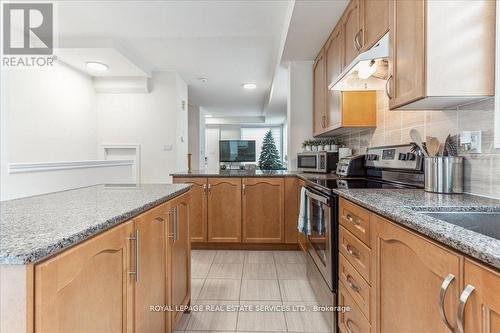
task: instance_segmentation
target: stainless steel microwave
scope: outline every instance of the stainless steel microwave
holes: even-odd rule
[[[298,153],[297,158],[297,170],[304,172],[329,173],[336,170],[336,165],[338,161],[338,152],[314,151],[310,152],[304,152]]]

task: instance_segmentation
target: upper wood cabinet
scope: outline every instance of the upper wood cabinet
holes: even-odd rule
[[[137,268],[131,265],[131,242],[130,237],[134,237],[134,222],[127,222],[70,249],[42,263],[35,266],[35,305],[34,312],[36,332],[66,333],[71,332],[133,332],[133,283],[134,275],[128,274]]]
[[[134,269],[138,274],[134,285],[135,295],[135,318],[134,322],[135,332],[165,332],[166,328],[166,316],[164,311],[154,312],[149,310],[150,305],[159,304],[166,304],[166,245],[165,238],[166,211],[165,205],[162,205],[140,216],[134,220],[135,228],[135,246],[138,246],[137,252],[133,251],[133,255],[136,267]],[[137,253],[139,256],[137,261],[134,257]]]
[[[207,207],[208,221],[207,225],[208,231],[208,242],[241,242],[241,178],[209,178],[207,187],[208,193]]]
[[[461,269],[463,261],[461,256],[441,246],[375,215],[372,215],[372,261],[375,280],[372,284],[375,296],[374,308],[376,309],[376,320],[377,332],[385,333],[416,332],[437,332],[450,333],[445,323],[445,317],[452,328],[456,328],[456,316],[461,283]],[[450,282],[443,291],[444,295],[442,303],[440,297],[442,285],[446,281]]]
[[[361,7],[362,37],[361,43],[362,45],[361,52],[364,52],[374,46],[389,30],[389,0],[361,0]]]
[[[463,316],[464,320],[464,333],[471,333],[478,332],[487,333],[500,332],[500,273],[470,260],[465,259],[465,272],[463,298],[461,302],[464,306]],[[458,315],[462,315],[461,310]]]
[[[192,185],[191,191],[191,204],[189,208],[189,230],[191,242],[207,242],[207,188],[208,182],[207,178],[198,178],[194,177],[184,178],[174,177],[173,183],[186,183]]]
[[[325,59],[323,49],[318,56],[314,63],[313,72],[313,134],[316,135],[323,133],[325,128],[325,97],[327,86],[326,88],[325,65]]]
[[[494,94],[495,1],[484,0],[470,1],[435,1],[416,0],[412,1],[391,1],[389,18],[390,26],[390,43],[389,76],[386,92],[389,98],[389,109],[444,109],[474,101]]]
[[[348,5],[341,19],[341,25],[343,33],[342,45],[343,53],[343,68],[350,64],[359,53],[362,47],[362,37],[361,12],[361,0],[351,0]]]
[[[328,90],[328,85],[335,80],[342,71],[343,62],[342,51],[342,32],[341,25],[338,25],[334,30],[331,35],[325,46],[326,64],[326,90],[325,125],[322,132],[327,132],[332,130],[341,126],[342,120],[341,111],[342,107],[341,100],[341,91]]]
[[[264,243],[284,243],[284,178],[267,178],[257,177],[255,178],[243,178],[242,203],[242,222],[243,234],[242,238],[243,242]]]
[[[186,193],[168,203],[168,211],[167,232],[168,244],[167,248],[168,254],[167,260],[170,280],[168,282],[170,299],[169,304],[178,310],[171,313],[172,332],[180,320],[183,312],[181,307],[190,304],[190,240],[189,235],[190,197],[190,193]]]

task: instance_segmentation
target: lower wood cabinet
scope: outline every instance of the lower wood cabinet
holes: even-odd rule
[[[460,255],[418,235],[373,214],[372,237],[372,259],[374,274],[374,286],[377,332],[390,333],[411,332],[450,332],[445,322],[445,318],[452,327],[456,327],[456,314],[461,283],[461,268],[464,260]],[[451,279],[442,303],[440,299],[441,286],[446,279]],[[441,315],[442,310],[446,316]]]
[[[207,209],[207,222],[208,236],[207,238],[209,242],[241,242],[241,178],[209,178],[207,188],[208,192]]]
[[[465,259],[464,272],[464,288],[462,292],[461,303],[463,306],[463,312],[460,311],[460,317],[463,318],[464,333],[472,333],[476,332],[487,333],[500,332],[500,273],[470,260]]]
[[[131,264],[131,238],[134,234],[134,223],[130,221],[93,238],[35,266],[35,297],[34,320],[35,332],[53,333],[84,332],[133,332],[133,317],[134,313],[133,294],[134,276],[129,274],[134,268]]]
[[[242,227],[243,231],[242,242],[263,243],[284,243],[284,179],[275,177],[271,178],[255,177],[257,178],[243,178],[242,183]]]
[[[186,183],[192,185],[191,191],[191,204],[189,210],[190,219],[189,220],[189,233],[191,242],[207,242],[207,193],[208,179],[195,177],[184,178],[174,177],[173,182],[176,183]]]
[[[305,182],[295,177],[285,177],[284,180],[284,240],[285,243],[291,243],[295,244],[298,243],[298,229],[297,229],[300,204],[300,195],[302,184]]]

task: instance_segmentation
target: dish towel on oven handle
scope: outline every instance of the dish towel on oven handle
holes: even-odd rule
[[[308,199],[306,195],[306,191],[305,187],[301,187],[300,199],[300,203],[298,221],[298,231],[304,234],[305,235],[311,235],[311,223],[308,212]]]

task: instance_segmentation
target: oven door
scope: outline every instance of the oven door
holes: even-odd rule
[[[307,213],[311,223],[311,235],[307,236],[308,242],[308,251],[315,264],[331,290],[333,290],[332,259],[332,225],[331,221],[332,207],[332,201],[330,197],[320,193],[309,187],[306,190],[306,195],[308,198],[308,208]]]

